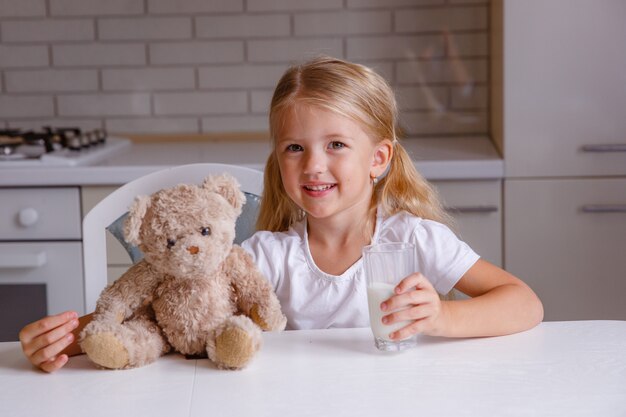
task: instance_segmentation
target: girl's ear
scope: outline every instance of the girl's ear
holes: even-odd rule
[[[376,145],[372,160],[372,164],[370,170],[370,176],[372,179],[377,178],[383,174],[387,169],[390,163],[393,156],[393,144],[391,140],[387,139],[384,139]]]

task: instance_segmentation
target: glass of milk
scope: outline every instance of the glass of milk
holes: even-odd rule
[[[411,321],[396,322],[390,325],[384,325],[381,318],[393,311],[383,312],[380,308],[381,303],[394,295],[394,288],[401,280],[416,271],[416,254],[415,245],[408,243],[383,243],[363,247],[363,259],[364,271],[367,284],[367,290],[370,320],[371,327],[375,340],[376,347],[383,351],[397,351],[416,346],[416,336],[412,336],[406,339],[393,341],[389,338],[389,334],[404,327]]]

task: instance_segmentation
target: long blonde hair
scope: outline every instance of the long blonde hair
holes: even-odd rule
[[[270,134],[274,147],[268,158],[265,169],[264,190],[257,225],[257,230],[285,231],[292,225],[303,218],[304,212],[291,201],[283,187],[275,147],[277,136],[291,108],[297,103],[304,103],[321,107],[356,121],[377,143],[387,138],[393,142],[393,154],[387,174],[374,186],[368,222],[373,222],[378,204],[390,215],[403,210],[416,216],[450,224],[450,218],[443,208],[436,192],[417,171],[409,155],[399,142],[398,111],[393,91],[384,79],[368,67],[326,56],[321,56],[310,61],[290,67],[279,80],[272,98],[269,116]]]

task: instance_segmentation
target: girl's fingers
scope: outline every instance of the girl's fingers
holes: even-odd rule
[[[390,338],[393,340],[400,340],[422,332],[424,329],[426,319],[420,319],[390,334]]]
[[[53,329],[31,340],[30,343],[23,344],[24,353],[29,356],[35,352],[58,341],[78,327],[79,322],[77,318],[64,323],[60,326]]]
[[[74,339],[74,335],[72,333],[68,333],[60,339],[53,343],[48,345],[41,349],[37,351],[31,356],[29,358],[31,363],[42,368],[43,370],[43,365],[55,360],[58,359],[57,355],[71,343],[72,343]]]
[[[38,367],[44,371],[50,373],[55,371],[61,368],[67,363],[69,359],[67,355],[63,354],[55,358],[43,363]]]
[[[68,311],[55,315],[49,316],[29,324],[20,331],[19,338],[23,345],[29,343],[34,339],[67,322],[78,318],[77,312],[72,311]]]
[[[422,304],[415,306],[397,311],[388,315],[384,316],[382,319],[383,323],[388,325],[396,322],[407,321],[413,321],[422,319],[431,316],[433,312],[433,308],[431,304]]]
[[[434,289],[432,285],[424,275],[420,273],[415,273],[405,278],[397,285],[395,290],[396,294],[401,294],[406,292],[410,290],[414,287],[417,289]]]
[[[432,301],[433,295],[427,291],[423,290],[415,290],[410,292],[409,292],[398,295],[393,296],[387,300],[384,301],[380,306],[381,310],[385,312],[387,311],[389,312],[407,307],[408,306],[417,305],[425,303]]]

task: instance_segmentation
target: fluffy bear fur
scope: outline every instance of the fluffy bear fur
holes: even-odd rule
[[[261,345],[261,330],[283,330],[286,323],[276,296],[247,253],[233,242],[235,235],[235,222],[246,199],[235,179],[227,174],[207,177],[201,186],[183,184],[145,196],[138,197],[131,208],[125,226],[126,241],[139,246],[145,258],[133,266],[121,277],[103,291],[99,298],[93,320],[81,333],[80,346],[93,362],[104,368],[119,369],[138,367],[148,364],[172,349],[187,355],[207,355],[219,368],[240,369],[251,360]]]

